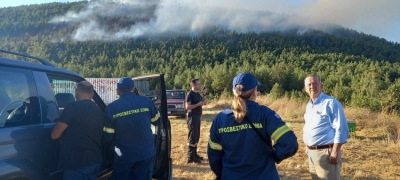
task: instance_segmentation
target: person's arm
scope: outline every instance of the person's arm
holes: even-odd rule
[[[52,131],[51,136],[52,139],[57,139],[61,137],[63,133],[66,129],[68,126],[69,125],[63,122],[57,122]]]
[[[188,110],[188,111],[193,109],[195,108],[203,105],[203,103],[201,100],[200,102],[196,104],[192,104],[192,95],[191,91],[190,91],[187,96],[186,99],[186,110]]]
[[[340,143],[334,143],[334,144],[330,153],[329,162],[332,164],[337,164],[339,163],[338,152],[340,151],[342,144]]]
[[[186,102],[186,110],[191,110],[195,108],[203,105],[204,104],[202,101],[196,104],[193,104],[192,106],[191,102]]]
[[[331,118],[333,119],[332,122],[332,127],[335,129],[334,144],[331,151],[329,159],[330,163],[334,164],[338,164],[339,163],[338,158],[338,154],[341,148],[342,144],[346,143],[349,135],[348,125],[347,124],[347,120],[345,116],[344,111],[341,104],[337,101],[333,101],[330,105],[330,108],[332,113]]]
[[[201,105],[207,105],[207,99],[205,94],[203,97],[203,104]]]
[[[274,151],[274,156],[276,164],[277,163],[279,163],[285,159],[286,159],[293,156],[298,150],[298,145],[297,138],[293,131],[286,125],[280,117],[279,115],[274,112],[267,114],[267,133],[274,143],[273,147]]]
[[[53,139],[57,139],[61,137],[64,132],[68,127],[68,123],[69,124],[72,122],[73,118],[73,111],[74,111],[72,106],[71,105],[67,105],[64,109],[60,117],[60,118],[54,127],[51,133],[51,138]]]
[[[221,177],[222,169],[223,165],[222,163],[223,149],[221,144],[220,143],[220,138],[218,132],[218,120],[219,116],[217,115],[214,119],[211,126],[210,131],[210,135],[208,144],[207,153],[211,170],[214,172],[217,177],[216,179],[220,179]]]
[[[202,92],[203,98],[203,105],[207,105],[207,97],[206,99],[207,88],[204,88]]]
[[[104,119],[103,136],[104,141],[108,142],[112,141],[114,133],[115,133],[114,127],[114,123],[113,114],[110,105],[108,105],[106,109],[106,111]]]
[[[160,114],[156,107],[154,103],[150,100],[149,102],[150,104],[151,118],[152,116],[151,122],[153,125],[157,125],[159,124],[161,120],[160,119]]]

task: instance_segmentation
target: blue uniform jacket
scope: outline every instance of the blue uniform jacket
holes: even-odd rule
[[[210,131],[210,137],[207,150],[210,165],[213,172],[217,175],[217,179],[226,179],[230,180],[237,179],[269,179],[274,180],[279,178],[275,163],[292,156],[297,152],[298,148],[297,136],[287,127],[278,114],[267,107],[258,105],[255,101],[246,100],[247,108],[247,116],[251,121],[255,127],[271,144],[270,149],[272,145],[271,138],[274,142],[275,160],[267,146],[257,134],[244,119],[240,124],[235,119],[231,109],[227,109],[219,113],[213,121]]]
[[[128,162],[136,162],[150,158],[155,155],[155,143],[151,127],[151,123],[154,123],[159,120],[159,114],[153,102],[148,98],[144,96],[139,96],[130,92],[120,94],[120,98],[109,104],[106,109],[106,117],[104,130],[105,132],[105,138],[109,140],[113,139],[113,145],[115,145],[115,151],[116,157],[119,161]]]

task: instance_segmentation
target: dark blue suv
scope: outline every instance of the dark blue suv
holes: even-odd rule
[[[60,149],[58,140],[52,140],[50,136],[51,131],[62,111],[64,106],[70,102],[75,101],[74,92],[75,83],[85,80],[82,76],[75,72],[60,68],[54,66],[48,62],[39,58],[23,54],[2,50],[0,50],[4,55],[13,55],[18,59],[6,58],[0,55],[0,180],[16,179],[33,180],[62,179],[63,171],[58,168],[59,151]],[[172,179],[172,162],[170,157],[171,145],[171,130],[170,123],[167,116],[166,95],[165,83],[163,74],[156,74],[154,75],[144,76],[133,78],[138,86],[138,90],[146,94],[146,92],[158,92],[158,94],[149,96],[154,102],[161,100],[161,105],[158,107],[161,114],[161,124],[152,127],[157,152],[154,159],[154,168],[153,179]],[[98,179],[111,179],[111,175],[113,168],[113,153],[110,144],[105,142],[102,144],[104,161],[98,175]],[[106,106],[97,93],[95,93],[93,100],[98,106],[104,112]]]

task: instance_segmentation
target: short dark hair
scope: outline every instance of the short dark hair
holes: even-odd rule
[[[92,84],[90,82],[86,81],[82,81],[76,84],[76,89],[80,92],[82,92],[88,94],[93,94],[94,92],[94,88]]]
[[[197,84],[195,83],[198,82],[200,80],[197,78],[195,78],[191,80],[191,85]]]

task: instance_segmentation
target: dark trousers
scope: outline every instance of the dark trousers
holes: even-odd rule
[[[189,131],[188,136],[188,158],[194,158],[197,153],[197,145],[199,141],[200,137],[201,116],[201,114],[196,114],[188,113],[187,119],[188,131]]]
[[[153,169],[153,157],[150,158],[145,160],[132,163],[122,162],[121,162],[117,160],[114,162],[113,173],[113,179],[116,180],[150,180],[152,179]]]
[[[98,172],[100,168],[100,164],[96,164],[94,165],[88,166],[78,169],[72,170],[68,170],[64,171],[64,173],[63,180],[97,180]]]

